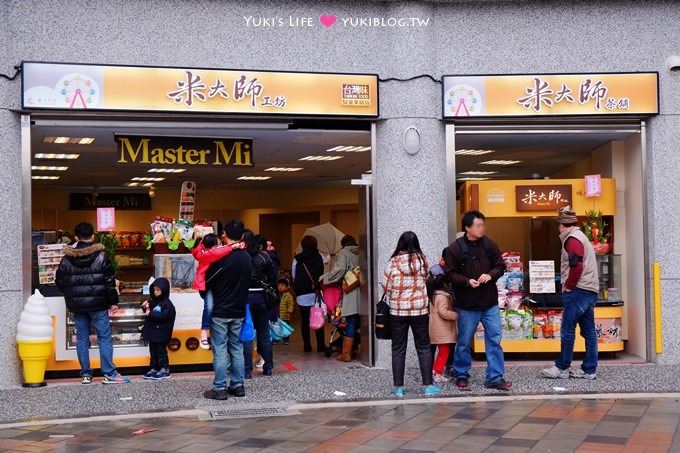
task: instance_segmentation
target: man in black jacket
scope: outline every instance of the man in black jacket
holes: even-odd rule
[[[101,369],[104,376],[104,384],[128,383],[130,379],[119,374],[113,362],[113,350],[109,314],[109,308],[116,312],[118,301],[114,268],[106,253],[103,244],[94,244],[94,229],[90,223],[80,223],[75,228],[75,235],[77,242],[74,247],[65,247],[64,254],[56,274],[55,283],[64,296],[67,308],[73,315],[76,327],[77,345],[77,354],[81,369],[82,384],[91,384],[93,371],[90,366],[89,347],[90,328],[93,324],[97,335]]]
[[[453,286],[455,293],[455,307],[458,311],[458,335],[454,360],[454,369],[456,384],[459,388],[467,388],[471,363],[470,346],[480,321],[484,329],[487,364],[485,387],[507,391],[513,384],[504,380],[504,357],[501,345],[501,323],[497,292],[495,283],[503,274],[506,268],[500,251],[496,244],[486,237],[484,231],[484,215],[478,211],[469,211],[463,217],[462,224],[464,235],[452,243],[444,252],[444,270],[448,280]]]
[[[204,397],[209,399],[226,400],[230,394],[237,397],[245,396],[244,383],[245,368],[242,344],[240,338],[248,297],[251,272],[251,258],[247,251],[237,248],[232,253],[211,265],[206,273],[206,289],[213,290],[214,304],[212,315],[210,339],[213,353],[213,366],[215,374],[212,389],[204,392]],[[226,244],[231,245],[242,240],[244,232],[244,224],[239,220],[231,220],[225,224]],[[230,383],[227,387],[227,352],[231,358]]]

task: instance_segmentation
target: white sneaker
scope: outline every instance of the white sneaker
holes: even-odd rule
[[[574,368],[569,370],[569,377],[578,379],[595,380],[596,378],[596,373],[589,374],[584,372],[582,369],[578,368]]]
[[[263,368],[265,361],[261,356],[254,365],[256,369],[257,368],[259,369]]]
[[[550,368],[540,370],[543,377],[551,379],[567,379],[570,375],[570,370],[562,370],[554,365]]]
[[[450,381],[451,379],[448,377],[443,375],[437,374],[435,374],[433,378],[433,381],[437,383],[445,383]]]

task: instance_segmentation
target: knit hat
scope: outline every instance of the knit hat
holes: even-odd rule
[[[576,224],[578,223],[576,213],[572,209],[570,205],[568,205],[558,209],[558,219],[557,219],[559,223],[565,225]]]

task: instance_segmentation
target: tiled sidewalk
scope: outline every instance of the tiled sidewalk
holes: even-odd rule
[[[186,451],[192,452],[233,451],[383,452],[388,451],[515,452],[659,452],[680,451],[680,440],[677,431],[680,415],[680,402],[673,398],[643,399],[568,399],[522,400],[503,398],[499,401],[459,403],[430,403],[374,405],[370,403],[359,407],[305,408],[297,415],[263,418],[245,418],[211,421],[186,418],[148,419],[38,426],[27,428],[13,428],[0,431],[0,448],[4,451]],[[144,428],[156,430],[142,435],[133,435],[132,432]]]

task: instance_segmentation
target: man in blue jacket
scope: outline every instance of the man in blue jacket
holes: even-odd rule
[[[130,379],[119,374],[113,362],[113,349],[110,326],[109,309],[116,311],[118,307],[118,293],[116,287],[114,268],[106,253],[103,244],[94,243],[94,229],[90,223],[80,223],[75,228],[76,245],[64,247],[64,254],[56,274],[55,283],[63,294],[67,308],[73,315],[76,327],[77,345],[77,354],[81,369],[82,384],[91,384],[93,371],[90,366],[89,347],[90,328],[92,323],[96,331],[102,372],[104,376],[103,384],[113,384],[128,383]]]

